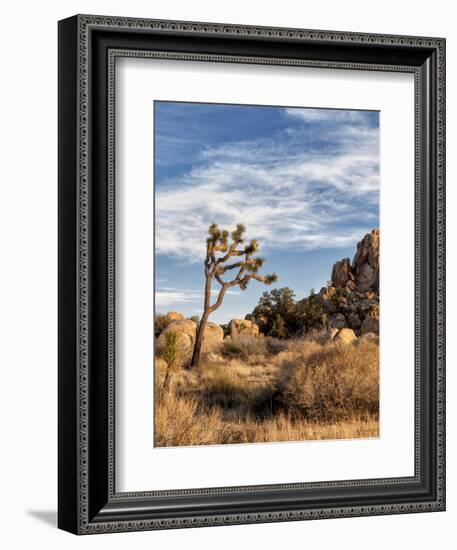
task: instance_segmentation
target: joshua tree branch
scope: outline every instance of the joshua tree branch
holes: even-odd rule
[[[209,307],[209,312],[211,313],[213,312],[220,307],[223,301],[224,296],[228,287],[227,283],[221,287],[219,292],[218,297],[215,303]]]

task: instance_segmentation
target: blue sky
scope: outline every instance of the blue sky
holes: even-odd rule
[[[370,111],[166,102],[156,101],[154,105],[155,181],[155,261],[156,313],[177,310],[189,316],[202,314],[204,280],[203,264],[208,226],[213,222],[232,231],[238,223],[245,223],[248,238],[258,239],[261,246],[260,255],[267,259],[261,273],[277,272],[279,281],[270,287],[252,280],[245,292],[234,286],[210,320],[223,323],[251,312],[263,291],[288,286],[294,290],[298,299],[306,297],[312,287],[318,291],[329,280],[333,263],[344,257],[353,257],[357,242],[371,229],[379,226],[379,113]],[[216,295],[219,286],[215,283],[213,287]]]

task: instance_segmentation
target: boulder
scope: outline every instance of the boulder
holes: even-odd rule
[[[259,328],[257,324],[251,320],[241,319],[233,319],[230,323],[230,335],[232,339],[240,335],[244,335],[259,336]]]
[[[180,353],[180,364],[186,363],[191,357],[195,341],[196,333],[196,324],[193,320],[186,319],[182,320],[171,321],[162,331],[157,341],[159,351],[165,345],[166,339],[166,334],[173,331],[178,333],[179,337]]]
[[[367,316],[364,320],[361,327],[361,333],[362,335],[370,333],[372,333],[376,335],[379,335],[379,319],[375,317]]]
[[[218,324],[210,322],[207,322],[205,328],[203,338],[202,348],[202,352],[207,353],[207,352],[216,351],[220,348],[224,339],[224,333],[222,328]]]
[[[355,333],[352,329],[347,328],[343,328],[338,331],[338,332],[334,338],[334,341],[343,342],[341,343],[347,344],[351,344],[356,341],[357,341],[357,337]]]
[[[166,317],[168,321],[185,320],[185,316],[182,314],[178,312],[174,311],[170,311],[166,313]]]

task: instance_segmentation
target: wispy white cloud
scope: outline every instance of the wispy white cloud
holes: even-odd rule
[[[180,304],[191,303],[196,301],[201,298],[201,292],[193,290],[187,289],[183,289],[162,287],[160,290],[156,290],[155,297],[157,307],[170,306],[174,304]]]
[[[194,289],[169,287],[160,287],[155,293],[156,307],[172,307],[175,305],[180,305],[196,303],[203,303],[203,291]],[[228,290],[226,294],[236,295],[240,293],[235,290]],[[214,298],[218,293],[218,288],[213,288],[211,294]],[[197,309],[193,311],[201,311]]]
[[[299,119],[303,121],[316,123],[329,122],[333,124],[337,123],[366,124],[366,111],[349,110],[339,109],[331,109],[309,108],[305,109],[301,108],[289,108],[285,110],[285,114],[290,117]]]
[[[346,111],[287,109],[286,116],[304,123],[292,125],[283,135],[268,139],[260,139],[227,144],[202,150],[198,167],[158,188],[156,199],[157,232],[156,247],[157,254],[164,254],[193,261],[199,261],[203,258],[208,225],[213,221],[230,229],[242,221],[247,226],[248,237],[257,239],[269,249],[310,249],[351,245],[372,225],[378,203],[379,178],[378,129],[370,127],[363,112]],[[320,147],[312,147],[312,140],[320,140]],[[308,132],[306,121],[313,122]]]

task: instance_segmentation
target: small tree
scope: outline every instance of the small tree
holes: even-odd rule
[[[170,387],[171,382],[172,374],[177,364],[179,356],[180,349],[179,348],[179,334],[175,331],[170,331],[165,334],[165,343],[161,352],[161,356],[164,360],[167,366],[166,369],[164,382],[163,387],[163,391],[168,391]]]
[[[253,279],[266,284],[270,284],[278,279],[276,274],[266,275],[259,275],[259,269],[264,265],[264,259],[255,255],[259,250],[259,243],[255,240],[251,240],[249,244],[244,244],[245,225],[239,223],[236,228],[230,235],[228,230],[220,230],[218,225],[214,223],[209,228],[209,236],[207,240],[206,255],[204,263],[205,283],[203,313],[197,331],[195,344],[191,363],[191,367],[195,367],[199,364],[204,332],[210,314],[220,307],[227,291],[230,287],[237,286],[242,290],[246,289],[249,283]],[[211,305],[211,290],[214,279],[220,285],[219,291],[216,301]],[[232,280],[226,281],[223,276],[231,270],[236,270],[236,275]],[[242,258],[238,261],[229,261],[237,257]],[[229,245],[229,234],[232,241]]]
[[[323,305],[316,294],[312,294],[308,297],[298,302],[296,306],[296,319],[297,329],[301,332],[307,332],[313,329],[320,328],[326,329],[328,326],[328,319],[327,314],[324,310]]]
[[[288,287],[274,289],[269,292],[264,292],[261,297],[258,304],[252,314],[261,321],[261,329],[264,334],[280,338],[288,337],[295,329],[295,309],[296,305],[294,292]]]

